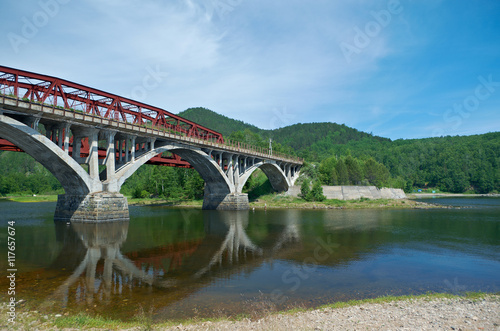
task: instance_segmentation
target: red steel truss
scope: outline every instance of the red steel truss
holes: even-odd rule
[[[55,77],[30,72],[7,67],[0,65],[0,93],[26,99],[33,102],[45,103],[71,110],[84,112],[103,117],[135,124],[164,128],[177,132],[186,136],[220,143],[225,143],[222,134],[176,115],[160,108],[78,84]]]
[[[76,111],[84,112],[116,120],[142,125],[149,125],[155,127],[163,127],[186,136],[221,143],[225,143],[222,134],[159,108],[92,88],[54,77],[6,67],[0,65],[0,93],[26,99],[30,101],[49,104]],[[169,158],[159,155],[148,161],[149,164],[191,168],[190,164],[173,153]],[[8,141],[0,138],[0,150],[21,152],[22,150]],[[82,158],[88,151],[88,146],[82,146]],[[98,153],[102,159],[105,155],[105,151],[103,150]]]

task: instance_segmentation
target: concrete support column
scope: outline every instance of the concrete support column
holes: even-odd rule
[[[57,138],[58,145],[61,149],[63,148],[64,134],[64,129],[65,125],[62,125],[57,127],[57,131],[58,139]]]
[[[70,131],[71,124],[69,123],[67,123],[62,126],[59,127],[59,136],[60,148],[62,142],[62,146],[66,154],[70,153],[69,152]]]
[[[83,137],[79,136],[81,135],[75,135],[77,134],[73,133],[73,145],[72,158],[78,162],[80,158],[81,148],[81,141]]]
[[[149,148],[151,148],[148,150],[151,150],[149,151],[154,150],[155,146],[155,144],[156,138],[151,138],[149,142],[149,146],[150,144]]]
[[[239,186],[240,167],[240,160],[239,155],[235,155],[234,167],[233,174],[234,177],[233,182],[235,187],[235,191],[238,192]]]
[[[136,144],[136,138],[137,137],[133,136],[131,138],[131,143],[130,160],[131,162],[135,162]]]
[[[231,154],[229,154],[227,159],[228,161],[228,167],[227,172],[226,174],[228,178],[230,183],[233,184],[234,184],[234,176],[233,159],[233,155]]]
[[[37,131],[39,131],[38,128],[39,123],[40,121],[40,117],[36,116],[30,116],[23,118],[21,121],[25,124]]]
[[[130,147],[130,140],[128,136],[125,141],[125,162],[128,163],[130,159],[129,151]]]
[[[89,155],[88,162],[89,170],[89,174],[92,179],[99,179],[99,172],[98,149],[98,130],[93,129],[91,129],[88,136],[89,140]]]
[[[115,176],[115,165],[116,159],[115,144],[115,140],[114,140],[116,133],[115,131],[106,131],[105,134],[107,144],[107,148],[105,161],[106,169],[106,179],[103,189],[109,192],[118,192],[117,179]]]
[[[285,170],[285,174],[289,182],[291,183],[292,176],[291,173],[291,166],[290,164],[286,164],[285,166],[286,172]]]
[[[120,139],[119,141],[118,139],[118,143],[119,157],[118,156],[119,163],[122,163],[123,157],[123,140]]]
[[[248,165],[247,164],[248,157],[245,156],[244,159],[242,171],[242,173],[245,173],[247,169]]]
[[[47,138],[52,141],[53,141],[52,137],[52,133],[53,129],[52,131],[53,126],[48,124],[44,124],[44,126],[46,130],[46,138]]]

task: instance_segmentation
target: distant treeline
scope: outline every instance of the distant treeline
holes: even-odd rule
[[[400,140],[393,141],[335,123],[320,123],[298,124],[273,130],[263,130],[251,125],[221,115],[204,108],[192,108],[179,115],[224,134],[227,138],[267,149],[271,137],[273,150],[305,158],[306,164],[301,171],[314,182],[319,182],[324,185],[361,185],[390,186],[404,189],[408,192],[420,188],[435,188],[442,191],[460,193],[466,192],[487,193],[500,191],[500,132],[479,135]],[[136,197],[158,196],[173,199],[203,198],[203,181],[196,170],[145,165],[126,181],[122,188],[122,193]],[[62,187],[50,173],[25,153],[0,152],[0,195],[17,194],[63,193]],[[246,190],[251,198],[271,191],[271,186],[261,172],[247,183]]]

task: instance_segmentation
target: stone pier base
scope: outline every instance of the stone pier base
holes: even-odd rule
[[[129,216],[128,203],[126,197],[118,193],[100,192],[87,195],[59,195],[54,218],[55,221],[90,222],[120,221],[125,220],[129,220]]]
[[[229,194],[225,195],[211,194],[205,194],[202,209],[207,210],[249,210],[249,205],[248,194],[239,194]]]

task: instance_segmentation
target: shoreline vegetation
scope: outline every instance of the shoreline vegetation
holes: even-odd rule
[[[460,294],[440,293],[429,293],[421,295],[388,296],[344,302],[337,302],[310,309],[296,308],[283,311],[267,311],[250,315],[244,314],[232,317],[223,316],[210,318],[195,317],[190,319],[166,321],[155,321],[152,312],[147,313],[139,307],[136,315],[129,321],[116,320],[99,316],[92,316],[86,313],[71,314],[66,312],[48,314],[39,311],[27,302],[20,302],[17,306],[15,324],[9,324],[7,320],[8,307],[6,303],[0,304],[0,326],[15,330],[73,330],[77,329],[108,330],[178,330],[237,329],[241,330],[270,329],[342,329],[351,328],[388,329],[406,327],[417,329],[458,329],[462,328],[489,329],[499,328],[500,322],[500,293],[469,292]]]
[[[454,197],[500,197],[500,194],[468,194],[446,193],[412,193],[407,195],[408,199],[370,199],[364,198],[353,200],[344,200],[328,199],[321,202],[316,201],[312,202],[297,198],[284,194],[269,194],[261,196],[257,199],[249,200],[250,210],[255,209],[371,209],[390,208],[419,209],[442,208],[452,208],[448,206],[435,203],[430,203],[418,201],[418,199],[427,198]],[[159,198],[134,198],[127,196],[129,206],[164,206],[184,208],[201,208],[204,200],[174,200]],[[14,196],[0,197],[0,201],[9,201],[25,203],[36,202],[57,202],[57,195],[25,195],[23,196]]]

